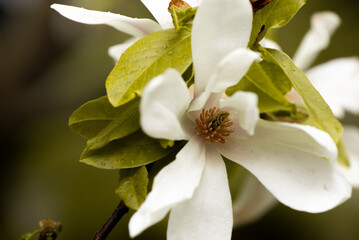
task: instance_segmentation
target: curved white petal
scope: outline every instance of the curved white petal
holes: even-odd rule
[[[222,92],[229,87],[234,85],[238,83],[247,72],[250,67],[255,60],[259,60],[260,56],[256,53],[246,48],[238,48],[231,52],[227,55],[220,61],[216,72],[217,78],[214,85],[212,89],[207,89],[207,84],[205,91],[218,92]]]
[[[238,121],[240,127],[246,131],[249,135],[253,135],[257,122],[259,119],[259,110],[257,106],[258,102],[258,98],[257,95],[251,92],[245,92],[239,91],[230,97],[222,100],[220,105],[223,110],[227,110],[230,114],[230,118],[234,121]]]
[[[227,138],[227,144],[218,145],[219,151],[226,157],[242,165],[256,176],[261,183],[282,203],[294,209],[313,213],[326,211],[338,205],[350,197],[351,193],[351,187],[347,180],[323,157],[336,160],[336,147],[328,134],[312,127],[295,124],[291,124],[271,122],[260,120],[255,131],[255,135],[249,137],[238,135],[232,135]]]
[[[115,62],[117,62],[121,56],[123,52],[135,42],[140,38],[131,38],[126,41],[120,44],[113,46],[111,46],[108,50],[108,54],[113,58]]]
[[[205,90],[205,86],[221,60],[229,53],[238,48],[243,48],[247,47],[252,27],[252,8],[250,2],[247,0],[207,0],[202,2],[202,3],[198,10],[193,23],[192,36],[192,52],[196,78],[195,85],[195,95],[196,95]]]
[[[168,9],[170,1],[171,0],[141,0],[142,2],[151,13],[157,21],[162,27],[164,29],[173,28],[173,25],[171,15]]]
[[[167,236],[167,240],[177,240],[181,239],[186,240],[218,240],[229,239],[231,238],[233,219],[232,206],[226,170],[223,160],[217,151],[213,149],[207,149],[206,154],[206,162],[205,167],[200,184],[196,190],[193,198],[174,207],[171,212],[168,225]]]
[[[335,59],[319,65],[306,71],[306,75],[323,97],[330,107],[336,117],[343,117],[344,113],[344,109],[355,114],[359,114],[359,57],[349,57],[347,58],[343,58]]]
[[[205,165],[206,153],[202,141],[195,135],[177,155],[175,160],[160,171],[154,179],[152,190],[148,195],[145,201],[138,210],[131,218],[129,224],[130,237],[134,237],[138,235],[147,228],[163,219],[171,208],[184,201],[191,199],[196,189],[200,182]]]
[[[359,130],[357,127],[351,126],[344,126],[344,130],[342,138],[345,148],[346,146],[347,153],[349,158],[350,166],[349,168],[339,165],[338,166],[339,169],[354,187],[358,188],[359,186],[359,147],[358,149],[359,143]]]
[[[192,101],[188,110],[188,114],[190,118],[190,119],[194,120],[193,115],[196,118],[199,113],[197,115],[197,112],[202,110],[204,108],[206,109],[214,107],[219,107],[219,101],[223,93],[221,92],[216,93],[212,93],[208,91],[205,91],[196,96]]]
[[[142,97],[140,104],[141,127],[146,134],[154,138],[158,138],[174,140],[178,140],[189,139],[189,137],[185,130],[189,120],[185,114],[190,102],[190,96],[186,85],[182,78],[176,70],[172,69],[168,69],[165,73],[156,77],[149,82],[143,90]]]
[[[266,38],[263,38],[260,42],[260,43],[263,47],[268,48],[274,49],[281,50],[281,48],[276,42]]]
[[[260,183],[252,174],[248,173],[242,184],[241,182],[242,188],[234,198],[233,204],[234,222],[234,228],[244,224],[248,224],[260,218],[274,206],[277,202],[274,196]]]
[[[120,31],[131,35],[137,37],[143,37],[153,32],[161,30],[161,26],[153,20],[147,19],[142,19],[132,18],[108,12],[104,12],[91,10],[70,6],[59,4],[54,4],[50,6],[57,11],[65,17],[77,22],[88,24],[105,24],[113,27]]]
[[[311,27],[304,37],[293,58],[294,63],[303,70],[311,66],[317,56],[318,56],[319,52],[328,47],[330,40],[330,38],[339,26],[341,22],[340,18],[337,14],[333,12],[326,11],[314,14],[311,19]]]

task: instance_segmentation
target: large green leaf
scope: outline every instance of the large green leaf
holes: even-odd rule
[[[88,150],[92,150],[103,147],[112,140],[119,139],[128,135],[138,130],[139,128],[139,110],[138,112],[139,99],[135,99],[126,104],[119,107],[115,108],[110,104],[106,96],[88,102],[83,105],[72,114],[69,120],[69,125],[72,131],[88,139],[87,146]]]
[[[269,3],[263,8],[254,13],[252,28],[250,43],[250,45],[254,45],[254,44],[259,42],[265,35],[269,28],[278,28],[283,26],[287,24],[295,15],[298,11],[306,2],[306,0],[274,0]]]
[[[171,29],[155,32],[139,40],[130,47],[124,52],[116,65],[106,80],[106,87],[110,102],[114,106],[119,106],[127,102],[136,97],[136,95],[141,95],[141,91],[152,78],[162,73],[168,68],[175,68],[181,74],[192,64],[190,30],[183,28],[178,31]]]
[[[282,92],[272,81],[270,76],[273,76],[273,73],[268,74],[263,68],[261,64],[257,62],[254,62],[247,73],[239,82],[239,83],[227,89],[226,92],[227,95],[231,95],[237,91],[241,90],[255,92],[258,96],[258,105],[260,112],[268,112],[284,110],[289,111],[295,111],[295,105],[291,103],[287,100]],[[279,69],[273,69],[274,72]]]
[[[117,169],[132,168],[142,166],[158,160],[169,154],[175,148],[162,148],[158,140],[159,139],[153,139],[147,136],[140,130],[124,138],[112,141],[102,148],[93,150],[86,148],[80,157],[80,161],[95,167],[105,169]]]
[[[293,62],[289,56],[282,52],[278,50],[272,49],[266,49],[268,53],[272,55],[274,60],[278,63],[277,65],[281,67],[289,79],[292,83],[293,87],[296,91],[301,97],[307,109],[310,116],[312,122],[314,126],[327,132],[333,139],[337,144],[340,139],[343,131],[342,127],[340,123],[334,116],[331,110],[327,104],[305,75]]]
[[[120,176],[119,185],[115,192],[124,202],[126,206],[132,209],[137,210],[141,205],[144,201],[147,195],[147,188],[149,180],[148,177],[148,173],[146,167],[142,165],[142,167],[127,169],[120,169]]]

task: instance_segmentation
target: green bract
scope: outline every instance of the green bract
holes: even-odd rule
[[[143,88],[152,78],[162,73],[168,68],[174,68],[181,74],[192,64],[190,30],[183,28],[178,31],[171,29],[155,32],[139,40],[125,51],[114,68],[111,72],[106,81],[106,87],[109,99],[112,105],[116,107],[126,103],[131,100],[140,95]]]
[[[115,108],[110,104],[107,97],[101,97],[101,98],[87,102],[74,112],[69,119],[69,125],[72,131],[88,139],[87,146],[88,151],[100,148],[104,146],[112,140],[119,139],[128,135],[138,130],[139,128],[139,110],[138,112],[139,99],[135,99],[126,104],[119,107]]]
[[[333,140],[337,143],[341,137],[343,129],[340,123],[334,116],[332,112],[327,104],[318,92],[313,86],[302,71],[297,67],[295,65],[291,59],[284,53],[278,50],[272,49],[266,49],[268,53],[272,55],[275,60],[285,73],[296,91],[301,97],[308,111],[311,121],[312,125],[327,132],[331,136]]]
[[[80,161],[98,168],[107,169],[117,169],[132,168],[142,166],[158,160],[169,154],[174,148],[162,148],[158,140],[157,139],[153,139],[147,136],[140,130],[124,138],[110,142],[104,147],[99,149],[93,150],[86,148],[80,157]]]
[[[174,25],[177,30],[187,25],[194,17],[196,13],[198,8],[197,7],[193,8],[187,7],[189,8],[184,8],[178,9],[172,8],[171,12],[172,20],[173,18],[173,23]]]
[[[132,209],[137,210],[144,201],[147,195],[148,177],[148,173],[146,167],[142,166],[137,168],[125,169],[120,170],[120,176],[119,185],[115,192],[124,202],[126,206]]]
[[[252,30],[250,41],[250,45],[254,45],[259,42],[265,35],[269,28],[278,28],[283,26],[287,24],[295,15],[298,11],[306,2],[306,0],[274,0],[269,3],[263,8],[254,13],[253,21]]]

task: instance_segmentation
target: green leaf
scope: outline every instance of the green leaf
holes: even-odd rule
[[[126,206],[132,209],[137,210],[141,205],[144,201],[147,195],[147,188],[149,180],[148,177],[148,173],[146,167],[142,165],[142,167],[127,169],[120,169],[120,176],[119,185],[115,192],[124,202]]]
[[[272,55],[273,57],[278,63],[281,67],[292,83],[293,87],[296,91],[301,97],[307,109],[311,119],[311,121],[314,125],[314,126],[327,132],[331,136],[333,140],[337,143],[341,137],[343,129],[340,123],[334,116],[331,110],[327,104],[305,75],[293,62],[286,54],[278,50],[272,49],[267,49],[268,53]]]
[[[347,151],[343,143],[342,139],[339,139],[341,140],[337,143],[338,153],[338,163],[344,166],[349,168],[350,166],[349,158],[347,154]]]
[[[253,20],[251,36],[250,41],[250,45],[254,45],[259,42],[265,35],[267,31],[271,28],[278,28],[283,26],[287,24],[296,14],[299,10],[306,2],[306,0],[274,0],[269,3],[263,8],[254,13]]]
[[[173,20],[173,24],[174,24],[176,30],[178,30],[182,27],[188,26],[188,23],[193,20],[198,8],[199,7],[191,8],[191,7],[176,9],[173,6],[171,10],[171,15]]]
[[[278,90],[279,90],[284,94],[288,93],[292,88],[292,84],[290,80],[278,63],[273,57],[272,55],[267,52],[264,48],[260,48],[261,58],[263,59],[259,64],[268,77]]]
[[[255,92],[257,95],[259,100],[258,102],[258,106],[261,113],[265,112],[280,111],[280,110],[295,111],[295,105],[289,102],[285,97],[281,90],[278,89],[276,85],[272,82],[271,77],[273,73],[268,74],[263,68],[263,65],[257,62],[254,62],[245,76],[240,80],[238,84],[231,87],[226,90],[226,95],[231,95],[240,90],[244,91],[248,91]],[[267,68],[268,63],[264,66]],[[275,72],[279,69],[274,69]]]
[[[27,233],[22,235],[19,240],[29,240],[35,235],[42,232],[42,231],[43,230],[39,229],[37,230],[36,230],[32,232]]]
[[[159,31],[146,36],[135,43],[124,52],[116,65],[106,80],[106,88],[111,104],[116,107],[126,103],[137,96],[141,95],[142,90],[149,81],[154,77],[162,73],[169,68],[175,68],[181,74],[189,67],[192,62],[191,47],[191,36],[190,31],[186,29],[182,29],[178,31],[174,29]]]
[[[122,138],[136,131],[140,128],[139,123],[139,112],[138,107],[139,103],[139,99],[137,98],[120,107],[114,108],[109,102],[107,96],[87,102],[83,105],[72,114],[69,120],[69,126],[71,130],[88,139],[87,148],[90,150],[98,149],[104,146],[108,143],[113,140]]]
[[[158,160],[169,154],[173,149],[171,148],[163,149],[159,143],[158,139],[153,139],[145,135],[145,134],[140,130],[124,138],[112,141],[102,148],[93,150],[86,148],[80,157],[80,161],[87,164],[98,168],[107,169],[117,169],[132,168],[142,166]]]

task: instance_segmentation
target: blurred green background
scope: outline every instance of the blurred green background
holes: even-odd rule
[[[67,125],[68,118],[75,109],[87,101],[105,95],[104,81],[115,63],[107,54],[108,47],[124,40],[129,37],[107,26],[98,25],[92,26],[76,23],[66,19],[48,7],[55,2],[43,0],[0,0],[0,73],[1,149],[0,188],[1,192],[0,205],[0,240],[17,239],[24,233],[38,228],[38,221],[48,217],[62,222],[64,228],[58,239],[92,239],[97,230],[102,226],[120,201],[114,193],[118,179],[117,171],[101,170],[79,163],[78,159],[85,145],[85,140],[70,131]],[[253,224],[236,229],[233,234],[233,239],[359,239],[359,191],[354,191],[351,199],[334,210],[320,214],[310,214],[295,211],[279,204],[260,220]],[[333,10],[341,16],[343,23],[332,39],[331,46],[318,57],[316,64],[338,57],[359,55],[358,47],[359,39],[358,23],[359,2],[355,0],[308,0],[307,4],[287,26],[278,31],[278,40],[285,52],[292,56],[308,28],[311,14],[318,11]],[[134,17],[152,17],[139,0],[84,0],[64,1],[58,0],[57,3],[81,6],[90,9],[115,12]],[[146,231],[138,239],[165,239],[165,221]],[[129,239],[127,229],[128,215],[120,223],[110,235],[108,239]],[[344,121],[356,124],[357,118],[350,116]]]

